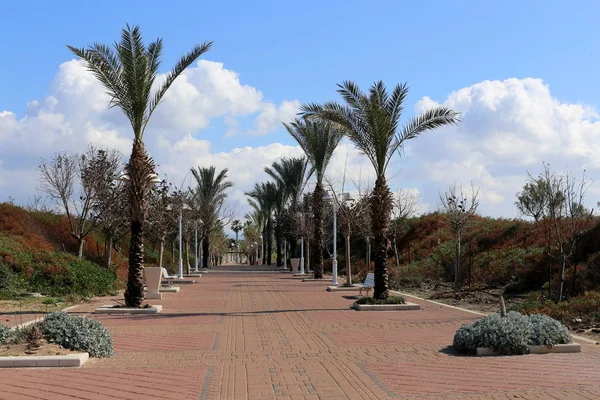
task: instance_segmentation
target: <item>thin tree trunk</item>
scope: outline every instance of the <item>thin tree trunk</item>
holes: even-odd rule
[[[558,299],[558,303],[562,302],[563,298],[564,284],[565,278],[565,274],[567,259],[567,258],[563,253],[562,259],[561,266],[559,274],[559,278]]]
[[[389,274],[387,266],[387,234],[390,222],[390,214],[393,204],[390,190],[384,177],[379,177],[376,181],[371,199],[371,215],[373,230],[373,243],[374,273],[374,284],[373,297],[377,299],[386,299],[389,294]]]
[[[112,251],[113,239],[113,235],[109,233],[109,234],[106,235],[105,244],[105,266],[106,268],[110,268],[112,260]]]
[[[78,246],[78,251],[77,255],[79,259],[83,258],[83,254],[85,242],[84,238],[80,237],[82,236],[78,236],[76,237]]]
[[[349,233],[346,237],[346,250],[345,248],[346,254],[346,271],[347,279],[346,286],[352,286],[352,277],[350,253],[350,237]]]
[[[189,249],[189,240],[186,239],[185,244],[185,253],[186,257],[185,257],[187,268],[187,274],[191,274],[190,273],[191,268],[189,259],[190,258]]]
[[[455,290],[459,290],[459,282],[460,264],[460,260],[461,238],[461,232],[457,231],[456,241],[456,245],[455,266],[455,280],[454,284]]]
[[[163,261],[164,249],[164,245],[165,239],[163,238],[162,237],[160,241],[159,254],[159,261],[158,265],[161,269],[163,266]]]
[[[325,191],[321,182],[317,182],[317,183],[312,196],[312,203],[314,219],[314,239],[313,244],[314,248],[312,254],[313,259],[311,263],[313,264],[314,278],[317,279],[323,278],[323,261],[324,257],[323,252],[323,238],[324,234],[323,221],[323,197]]]
[[[172,263],[175,263],[175,241],[172,241],[171,246]]]
[[[310,258],[311,253],[310,250],[310,242],[307,238],[306,240],[305,247],[306,258],[305,256],[305,270],[306,272],[310,272],[310,265],[311,267]]]
[[[400,268],[399,256],[398,252],[397,245],[396,237],[394,236],[393,240],[394,250],[395,255],[396,263],[397,268]]]

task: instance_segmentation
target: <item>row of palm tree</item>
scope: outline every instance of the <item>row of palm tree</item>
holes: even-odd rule
[[[397,85],[390,94],[382,81],[374,83],[366,94],[355,84],[349,81],[337,86],[344,103],[306,104],[302,106],[301,118],[285,126],[304,151],[316,178],[311,204],[314,220],[314,231],[312,259],[316,277],[322,276],[323,264],[323,177],[334,150],[343,136],[347,137],[369,158],[376,172],[376,181],[370,200],[373,228],[373,251],[375,263],[375,298],[386,298],[388,293],[386,260],[387,248],[387,233],[392,205],[392,197],[385,175],[392,156],[409,140],[428,130],[458,122],[458,113],[444,107],[436,107],[417,116],[401,127],[400,122],[408,89],[406,85]],[[71,51],[85,62],[88,68],[97,78],[110,96],[109,108],[119,107],[128,119],[133,131],[133,149],[126,168],[129,203],[131,237],[130,242],[128,279],[125,294],[126,306],[141,307],[143,300],[144,229],[148,210],[149,193],[156,178],[155,165],[145,148],[143,136],[152,115],[167,91],[183,71],[211,48],[212,41],[197,45],[180,59],[164,79],[157,80],[163,49],[162,39],[158,39],[146,46],[139,28],[127,26],[122,31],[121,40],[112,47],[96,43],[86,49],[68,46]],[[283,218],[282,208],[289,207],[289,197],[283,203],[281,197],[274,199],[273,193],[277,192],[277,183],[258,185],[249,194],[254,200],[254,210],[264,215],[252,217],[264,224],[263,230],[270,239],[273,226],[274,213]]]
[[[299,210],[298,205],[308,178],[312,172],[308,170],[308,163],[306,158],[283,158],[264,169],[273,180],[254,184],[254,189],[246,193],[252,211],[245,216],[248,223],[257,227],[265,242],[265,254],[262,258],[264,264],[272,264],[273,242],[275,238],[276,258],[276,265],[280,267],[283,263],[283,245],[286,240],[290,245],[292,254],[296,253],[297,248],[296,239],[298,232],[294,232],[293,227],[294,216]]]
[[[324,174],[333,154],[342,137],[348,138],[370,161],[374,169],[376,178],[374,187],[369,196],[370,219],[375,278],[374,297],[378,299],[387,299],[389,287],[388,282],[387,257],[389,245],[388,232],[393,204],[393,197],[387,181],[386,176],[391,159],[396,153],[400,155],[406,141],[417,137],[426,131],[459,122],[459,114],[453,110],[442,106],[435,107],[416,116],[401,125],[405,102],[409,87],[405,84],[396,85],[390,93],[382,81],[375,82],[365,94],[354,82],[346,81],[339,85],[337,90],[344,103],[330,102],[322,104],[312,103],[301,105],[300,118],[289,124],[284,124],[286,129],[302,148],[315,174],[316,184],[312,196],[312,210],[314,221],[313,245],[311,252],[315,278],[321,278],[323,274],[323,196],[325,192],[323,185]]]

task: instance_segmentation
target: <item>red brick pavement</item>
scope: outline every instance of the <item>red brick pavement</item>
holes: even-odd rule
[[[359,312],[349,309],[352,293],[325,292],[326,282],[302,282],[286,274],[261,273],[209,272],[193,285],[181,285],[180,293],[166,293],[163,300],[150,302],[163,305],[163,313],[152,316],[91,316],[102,322],[113,334],[117,355],[107,359],[92,359],[80,369],[36,369],[0,370],[0,399],[273,399],[378,399],[404,398],[427,399],[600,399],[600,347],[583,343],[583,353],[482,358],[457,356],[448,349],[455,331],[460,325],[476,318],[473,314],[415,299],[424,309],[419,311]],[[111,303],[105,299],[95,304],[83,305],[72,311],[85,316],[98,305]]]

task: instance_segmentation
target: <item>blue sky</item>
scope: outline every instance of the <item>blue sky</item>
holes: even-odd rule
[[[381,79],[389,85],[407,81],[411,88],[407,111],[412,114],[414,105],[426,95],[439,103],[445,101],[452,92],[489,80],[537,78],[550,88],[552,99],[572,105],[585,105],[598,109],[600,86],[597,76],[600,53],[598,48],[600,3],[593,1],[579,1],[574,5],[565,1],[541,0],[491,2],[481,1],[323,1],[286,2],[282,1],[176,1],[172,3],[106,0],[101,2],[62,1],[52,2],[4,2],[0,18],[3,58],[0,68],[0,111],[11,111],[19,119],[24,117],[28,102],[49,97],[59,66],[73,58],[65,45],[85,46],[94,42],[113,43],[125,24],[140,25],[147,40],[162,37],[165,43],[164,68],[169,67],[195,43],[213,39],[214,46],[204,59],[225,64],[223,68],[237,72],[241,85],[248,85],[260,91],[264,100],[277,104],[287,100],[302,102],[336,100],[335,84],[349,78],[365,88],[372,82]],[[281,127],[269,135],[224,137],[225,125],[221,118],[213,118],[208,126],[193,132],[193,138],[211,141],[211,152],[228,152],[237,147],[250,146],[254,148],[275,143],[294,145]],[[417,186],[422,193],[429,193],[428,204],[433,202],[434,188],[427,189],[422,177],[411,176],[404,181]],[[484,121],[482,127],[493,136],[501,130]],[[499,179],[497,164],[486,167],[493,178]],[[407,157],[406,165],[418,167],[417,157]],[[252,117],[240,119],[242,126],[251,126]],[[506,164],[507,168],[525,170],[527,166]],[[422,150],[436,143],[423,141]],[[505,204],[513,203],[506,195]],[[472,111],[471,122],[477,117]],[[5,159],[4,168],[10,167]]]
[[[294,3],[282,1],[222,1],[218,2],[176,1],[170,7],[166,3],[133,1],[127,2],[109,0],[100,2],[63,1],[51,2],[4,2],[0,27],[4,59],[0,66],[0,109],[23,111],[24,103],[44,96],[59,64],[72,58],[65,44],[83,46],[94,42],[113,43],[125,23],[141,25],[146,38],[164,37],[165,43],[165,66],[169,66],[194,43],[214,39],[215,45],[205,58],[223,62],[225,67],[240,72],[242,82],[260,88],[266,97],[276,102],[290,97],[305,101],[318,101],[334,98],[334,83],[348,78],[366,86],[377,78],[392,83],[406,80],[412,86],[412,102],[425,95],[435,98],[445,97],[453,90],[487,79],[502,79],[510,77],[539,77],[551,86],[553,92],[559,99],[597,105],[600,83],[596,76],[600,59],[598,48],[600,3],[593,1],[578,1],[576,6],[556,0],[486,2],[461,0],[452,2],[444,1],[306,1]]]

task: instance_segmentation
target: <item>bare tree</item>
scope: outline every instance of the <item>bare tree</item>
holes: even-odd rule
[[[173,195],[170,191],[171,185],[163,181],[151,189],[149,203],[148,223],[150,227],[150,234],[159,244],[159,253],[158,266],[163,267],[164,246],[169,235],[173,235],[177,230],[177,217],[173,205],[174,202]]]
[[[390,226],[390,232],[393,244],[396,263],[397,267],[400,267],[399,257],[397,245],[397,240],[399,237],[407,232],[407,227],[405,226],[406,220],[410,217],[414,216],[417,210],[418,195],[408,190],[398,190],[394,195],[394,200],[392,212],[392,220]]]
[[[66,152],[58,153],[49,161],[41,160],[38,168],[41,175],[40,180],[44,191],[61,206],[66,214],[69,223],[71,234],[77,241],[78,247],[77,253],[79,258],[83,257],[84,238],[94,227],[94,222],[88,220],[93,206],[94,186],[82,186],[83,181],[85,162],[85,157]],[[89,178],[84,181],[89,184]]]
[[[45,212],[50,211],[46,204],[47,198],[42,195],[43,194],[38,191],[35,192],[37,193],[34,193],[33,197],[29,197],[29,201],[27,205],[25,207],[26,210],[31,211],[40,211]]]
[[[585,196],[593,181],[585,175],[587,171],[583,171],[581,179],[575,178],[571,172],[566,170],[564,174],[558,175],[551,172],[549,164],[543,163],[544,170],[538,179],[544,182],[548,204],[545,220],[549,223],[550,227],[547,238],[549,240],[547,248],[549,257],[560,261],[559,282],[556,295],[557,302],[563,301],[564,293],[565,272],[568,264],[576,249],[577,244],[581,236],[591,225],[593,214],[593,209],[587,210],[584,205]]]
[[[467,195],[461,187],[457,194],[456,184],[450,186],[448,190],[444,193],[439,195],[441,206],[448,218],[450,226],[456,237],[455,278],[455,289],[459,289],[461,236],[463,231],[468,225],[476,213],[479,204],[478,197],[479,190],[475,190],[471,183],[471,194]]]

